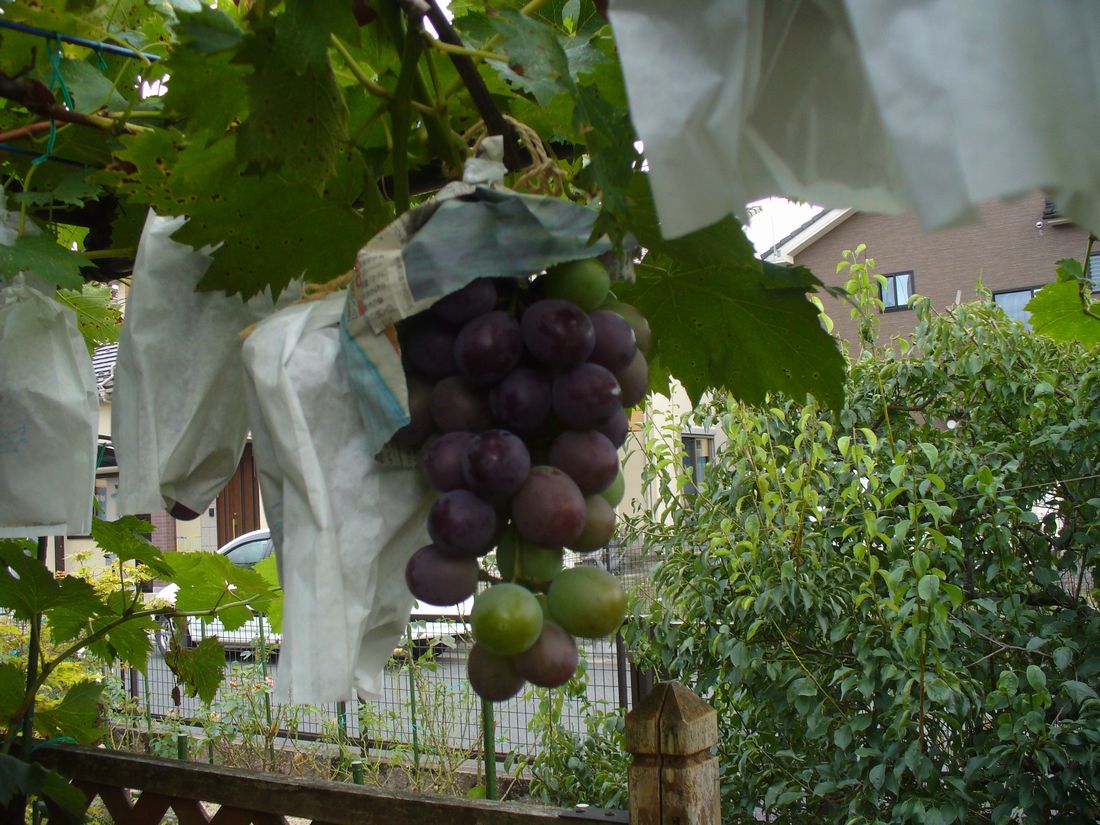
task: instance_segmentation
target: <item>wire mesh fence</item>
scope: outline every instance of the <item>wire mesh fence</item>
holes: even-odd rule
[[[208,704],[182,694],[164,659],[162,644],[155,649],[145,673],[116,667],[111,674],[136,718],[150,721],[168,718],[180,723],[200,726],[224,723],[233,712],[259,714],[268,728],[286,726],[280,733],[302,739],[332,737],[362,744],[363,748],[404,749],[416,754],[447,749],[480,757],[482,736],[481,703],[466,679],[466,663],[472,641],[469,625],[463,616],[444,613],[418,615],[385,669],[380,698],[365,701],[349,696],[347,701],[322,707],[274,704],[272,687],[279,674],[278,637],[263,620],[253,621],[237,632],[193,623],[191,643],[199,642],[204,634],[215,632],[227,649],[227,673],[215,699]],[[578,640],[586,666],[584,697],[564,697],[558,725],[583,734],[591,707],[624,713],[649,680],[635,672],[621,634],[607,640]],[[518,697],[492,705],[496,753],[533,756],[539,747],[539,726],[534,723],[546,691],[528,686]],[[630,589],[646,584],[651,563],[637,548],[614,546],[595,553],[567,558],[566,565],[587,564],[610,570]]]

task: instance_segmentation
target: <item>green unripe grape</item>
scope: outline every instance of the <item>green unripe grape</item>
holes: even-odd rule
[[[494,585],[476,597],[470,616],[470,621],[475,641],[497,656],[510,656],[526,650],[537,641],[543,625],[543,611],[534,595],[525,588],[516,584],[503,583]]]
[[[548,592],[548,603],[552,618],[571,635],[592,638],[604,637],[614,632],[622,622],[626,611],[626,597],[618,581],[609,572],[593,567],[575,567],[561,572],[553,581]]]
[[[599,494],[614,508],[618,506],[621,502],[625,493],[625,479],[620,467],[616,477],[608,487]]]
[[[606,300],[610,289],[610,278],[606,268],[594,258],[563,263],[550,268],[543,280],[546,297],[561,299],[572,302],[588,312],[594,309]]]
[[[590,496],[585,499],[586,512],[585,525],[580,536],[569,545],[570,549],[579,552],[591,552],[606,546],[614,535],[616,523],[615,511],[606,499],[599,494]]]
[[[562,548],[547,548],[531,544],[518,535],[514,529],[509,529],[502,537],[497,548],[496,561],[502,577],[507,581],[550,582],[562,568],[563,552]],[[516,556],[517,547],[519,552],[518,564]]]
[[[599,308],[612,311],[620,315],[630,325],[634,332],[636,344],[639,350],[644,354],[648,353],[652,340],[652,335],[649,323],[643,315],[633,306],[616,300],[605,303]]]

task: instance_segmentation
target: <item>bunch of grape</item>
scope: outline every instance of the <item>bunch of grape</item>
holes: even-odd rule
[[[393,436],[398,446],[420,450],[421,468],[429,484],[440,493],[427,518],[431,543],[415,552],[406,566],[407,587],[420,602],[440,606],[458,604],[473,595],[482,576],[495,582],[476,597],[470,618],[475,641],[468,662],[469,683],[482,698],[499,701],[516,695],[527,681],[543,687],[559,687],[572,676],[579,661],[574,637],[601,637],[613,633],[624,618],[625,596],[615,577],[598,568],[583,566],[562,570],[564,548],[585,554],[606,546],[612,537],[623,484],[618,452],[630,429],[626,409],[640,403],[648,388],[649,325],[636,309],[612,299],[607,270],[595,259],[560,265],[534,280],[480,279],[435,303],[429,310],[404,322],[399,332],[408,384],[411,421]],[[495,549],[499,581],[482,572],[479,559]]]

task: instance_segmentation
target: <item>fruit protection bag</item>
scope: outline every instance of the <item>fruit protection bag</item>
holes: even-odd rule
[[[293,305],[264,320],[248,335],[243,351],[254,448],[264,506],[275,547],[284,596],[282,640],[276,690],[277,700],[316,704],[347,700],[354,689],[363,698],[381,697],[383,668],[406,626],[412,601],[403,579],[407,558],[427,540],[425,524],[430,499],[417,471],[375,463],[371,446],[378,438],[362,422],[341,352],[340,320],[346,303],[343,291],[320,300]]]
[[[98,424],[98,401],[91,359],[72,312],[51,298],[52,287],[35,288],[24,273],[9,283],[0,282],[0,537],[34,537],[50,535],[87,535],[91,530]]]
[[[208,249],[196,250],[169,237],[184,225],[186,217],[161,217],[149,211],[139,244],[119,342],[112,407],[112,431],[119,471],[119,505],[122,513],[144,513],[173,508],[178,504],[194,513],[205,509],[234,474],[242,453],[249,427],[244,397],[240,331],[274,309],[270,297],[259,295],[246,303],[240,296],[194,290],[211,262]]]
[[[384,333],[388,326],[427,308],[438,299],[481,277],[527,277],[557,263],[602,255],[614,279],[633,279],[630,255],[614,253],[606,237],[590,242],[596,216],[595,211],[558,198],[522,194],[482,183],[471,183],[482,169],[494,169],[492,157],[469,160],[464,182],[447,185],[436,199],[407,213],[376,235],[358,254],[341,325],[341,343],[351,385],[368,431],[371,453],[378,454],[394,432],[408,422],[407,389],[399,355]],[[395,451],[389,449],[379,457],[384,461],[400,461]]]

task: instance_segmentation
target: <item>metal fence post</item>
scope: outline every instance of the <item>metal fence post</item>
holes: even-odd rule
[[[152,715],[151,704],[150,681],[147,667],[143,675],[145,714],[147,736],[145,749],[147,753],[151,753],[152,733]]]

